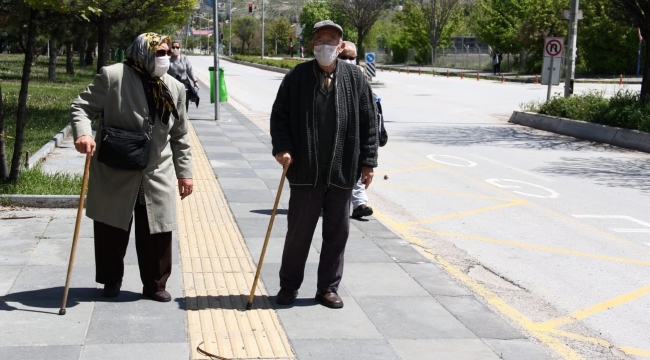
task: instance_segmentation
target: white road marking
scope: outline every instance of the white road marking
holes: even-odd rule
[[[555,180],[542,176],[526,170],[520,169],[511,165],[505,164],[492,159],[491,159],[481,156],[474,154],[469,154],[472,156],[485,161],[507,168],[535,178],[548,182],[554,182]]]
[[[484,181],[500,188],[507,189],[521,189],[522,187],[518,185],[513,185],[501,184],[498,182],[507,182],[523,184],[538,188],[543,190],[549,193],[549,195],[540,195],[527,193],[519,191],[513,191],[513,193],[532,197],[541,198],[549,198],[553,199],[559,197],[559,193],[553,190],[540,185],[530,183],[516,180],[506,179],[487,179]]]
[[[640,220],[630,216],[620,215],[581,215],[576,214],[572,215],[577,218],[581,218],[606,219],[621,219],[636,223],[643,226],[648,228],[611,228],[612,231],[622,233],[650,233],[650,223]],[[650,244],[649,242],[645,244]]]
[[[476,167],[478,164],[469,160],[459,157],[448,155],[431,154],[426,156],[428,159],[438,163],[451,166],[462,167]],[[460,160],[461,162],[465,162],[468,164],[461,164],[450,162],[446,162],[439,159],[440,157]]]

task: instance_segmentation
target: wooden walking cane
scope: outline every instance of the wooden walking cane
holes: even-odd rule
[[[91,160],[91,155],[89,152],[86,156],[85,165],[79,202],[75,227],[71,251],[65,286],[61,308],[59,311],[59,315],[66,315],[66,305],[68,294],[72,270],[75,256],[83,209],[88,179],[89,168]]]
[[[271,233],[281,194],[283,187],[286,175],[286,170],[284,170],[281,178],[275,201],[266,235],[262,250],[260,256],[257,269],[251,291],[250,293],[248,302],[246,306],[246,310],[250,310],[252,307],[254,295],[264,259],[268,243]]]

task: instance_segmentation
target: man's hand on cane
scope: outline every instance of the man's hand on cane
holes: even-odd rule
[[[291,153],[290,151],[280,151],[282,152],[278,152],[275,156],[276,161],[283,166],[283,170],[285,173],[292,162],[292,158]]]
[[[88,135],[84,135],[82,136],[81,136],[76,139],[74,144],[77,151],[81,153],[93,155],[96,148],[96,144],[92,136]]]

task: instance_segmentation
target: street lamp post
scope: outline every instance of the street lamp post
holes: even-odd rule
[[[215,49],[213,54],[214,68],[214,96],[215,116],[215,120],[220,120],[219,95],[219,70],[218,47],[218,41],[213,41]],[[218,4],[216,0],[213,3],[213,34],[218,34],[219,29],[218,14]]]
[[[261,58],[264,59],[264,16],[265,6],[265,2],[266,1],[262,0],[262,6],[261,25]]]
[[[232,56],[231,48],[232,40],[232,2],[233,1],[229,0],[229,14],[228,18],[229,24],[229,41],[228,56]]]

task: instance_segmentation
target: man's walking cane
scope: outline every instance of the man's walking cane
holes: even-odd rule
[[[66,315],[66,305],[74,260],[77,245],[78,237],[85,197],[88,179],[90,160],[91,162],[91,155],[89,152],[86,156],[82,185],[79,201],[76,221],[71,251],[65,286],[61,308],[59,311],[59,315]]]
[[[257,269],[251,291],[250,293],[248,302],[246,306],[246,310],[250,310],[252,307],[254,295],[264,259],[268,243],[271,233],[274,221],[282,191],[286,175],[286,170],[284,170],[282,174],[274,205],[270,219],[269,224],[267,231],[266,236],[260,256]]]

